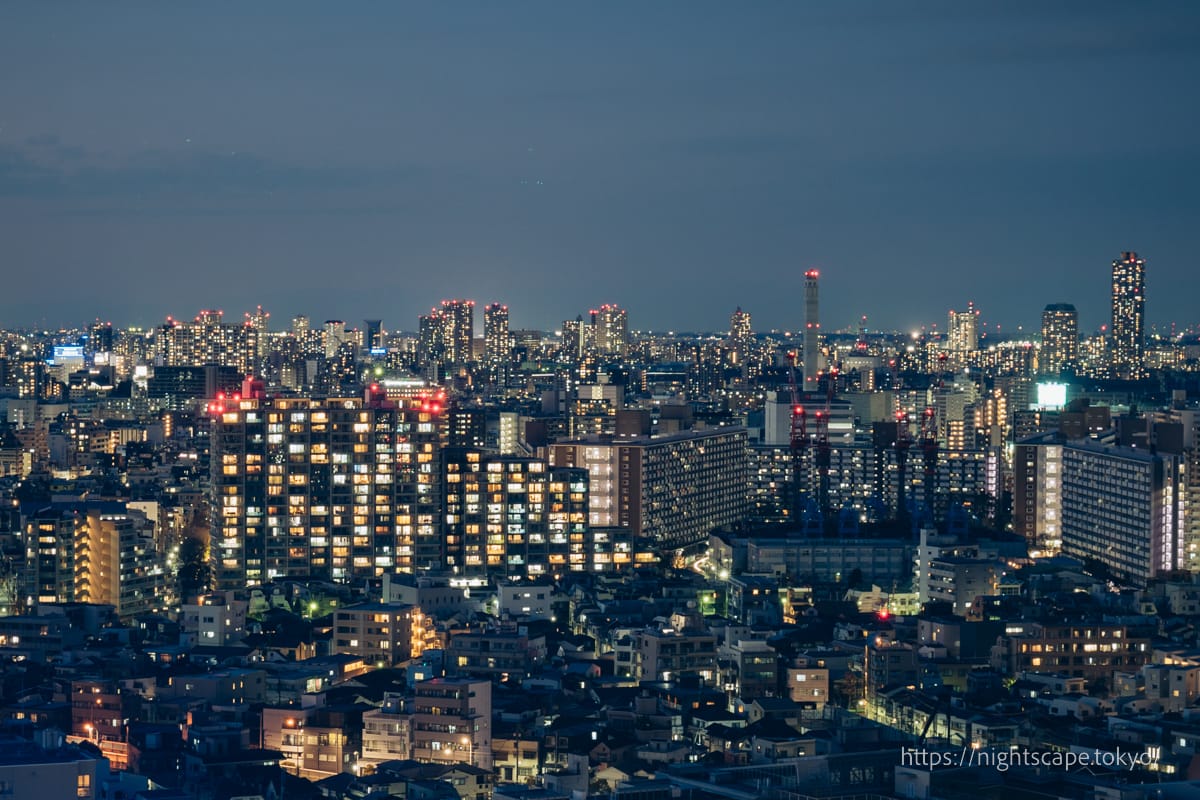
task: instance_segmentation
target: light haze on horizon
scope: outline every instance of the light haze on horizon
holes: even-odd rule
[[[751,3],[362,3],[339,8],[317,3],[193,4],[8,4],[0,8],[0,327],[81,325],[94,317],[147,326],[216,306],[233,320],[262,303],[279,330],[298,312],[314,319],[378,317],[388,330],[414,330],[418,315],[450,296],[508,303],[513,327],[549,329],[606,301],[623,306],[634,329],[722,330],[736,305],[752,313],[756,331],[799,327],[804,269],[821,269],[823,328],[851,327],[865,313],[872,329],[944,328],[947,310],[975,302],[989,323],[1035,331],[1045,303],[1076,304],[1083,333],[1108,322],[1109,263],[1127,249],[1147,260],[1147,315],[1151,325],[1200,323],[1194,277],[1200,245],[1200,112],[1194,92],[1200,69],[1200,6],[1190,3],[764,2]]]

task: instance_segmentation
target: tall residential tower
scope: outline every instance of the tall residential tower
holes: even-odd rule
[[[1144,354],[1145,261],[1134,252],[1124,252],[1119,259],[1112,261],[1112,319],[1110,331],[1110,365],[1113,377],[1125,379],[1138,379],[1145,376]]]
[[[1042,345],[1039,358],[1039,372],[1044,375],[1057,376],[1065,370],[1074,370],[1078,365],[1078,315],[1074,305],[1063,303],[1046,305],[1042,317]]]

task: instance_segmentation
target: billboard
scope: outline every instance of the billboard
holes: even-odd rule
[[[1066,405],[1068,385],[1063,383],[1039,382],[1036,386],[1036,408],[1042,410],[1060,410]]]
[[[53,348],[52,363],[57,364],[62,364],[66,362],[82,362],[84,359],[84,348],[80,345],[55,345]]]

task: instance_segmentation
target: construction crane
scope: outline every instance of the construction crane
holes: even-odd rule
[[[819,476],[819,506],[822,514],[827,516],[829,512],[829,475],[831,463],[831,445],[829,439],[829,420],[831,413],[831,404],[837,381],[838,371],[835,366],[826,377],[826,395],[824,409],[816,411],[816,447],[815,460]]]
[[[806,413],[802,403],[796,376],[797,351],[788,351],[789,369],[788,373],[791,398],[790,421],[790,458],[792,489],[792,519],[798,523],[804,507],[805,485],[802,477],[803,473],[804,452],[808,443],[806,424]]]
[[[896,425],[896,437],[894,446],[896,454],[897,466],[897,500],[896,519],[901,522],[907,518],[906,491],[906,473],[908,452],[912,444],[909,432],[908,415],[902,407],[898,407],[895,413]]]

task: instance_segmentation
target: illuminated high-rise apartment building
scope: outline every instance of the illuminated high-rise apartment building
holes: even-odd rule
[[[445,565],[456,574],[519,579],[561,575],[571,570],[593,570],[595,545],[588,537],[588,473],[582,469],[550,466],[541,459],[498,456],[472,448],[449,448],[445,453]]]
[[[312,328],[309,317],[305,315],[298,315],[292,318],[291,332],[298,352],[303,355],[310,356],[323,353],[322,339],[324,335],[323,330]]]
[[[125,503],[94,501],[76,504],[54,503],[31,515],[25,526],[25,558],[18,588],[27,607],[42,603],[89,602],[111,604],[120,617],[129,618],[139,614],[164,611],[168,604],[166,559],[154,541],[153,526],[142,512],[126,509]]]
[[[623,358],[628,354],[629,337],[627,312],[614,304],[606,304],[592,311],[594,338],[594,345],[597,353],[602,356]]]
[[[153,525],[140,513],[103,513],[91,511],[77,520],[74,549],[76,597],[79,601],[112,605],[120,618],[127,619],[142,614],[165,612],[168,606],[166,558],[156,550],[153,534]]]
[[[1062,552],[1066,555],[1104,565],[1117,579],[1137,586],[1184,569],[1189,564],[1186,549],[1186,469],[1182,455],[1147,449],[1103,444],[1092,440],[1069,441],[1062,449]]]
[[[472,360],[472,345],[474,334],[474,301],[457,299],[443,301],[441,310],[444,318],[443,332],[446,363],[454,365],[464,365]]]
[[[1042,313],[1042,344],[1039,356],[1039,372],[1044,375],[1059,375],[1065,370],[1076,370],[1079,364],[1078,313],[1072,304],[1059,303],[1047,305]]]
[[[369,386],[364,398],[263,398],[260,385],[247,385],[245,396],[211,401],[211,554],[217,588],[239,588],[289,576],[311,576],[340,581],[438,565],[442,551],[439,524],[439,466],[442,419],[440,403],[415,398],[396,402],[388,400],[383,387]]]
[[[323,327],[323,338],[322,342],[324,354],[327,359],[334,358],[342,344],[347,341],[347,333],[344,320],[326,320]]]
[[[742,310],[739,305],[731,316],[730,320],[729,341],[729,357],[732,364],[739,367],[743,365],[751,349],[753,338],[751,323],[751,314]]]
[[[215,365],[232,367],[244,374],[254,374],[257,368],[259,349],[259,330],[248,320],[243,324],[227,324],[223,322],[223,312],[218,310],[202,310],[191,323],[169,318],[166,323],[157,329],[155,337],[155,361],[158,366],[179,367]]]
[[[488,363],[493,365],[506,364],[512,359],[512,340],[509,324],[509,306],[498,303],[492,303],[485,308],[484,314],[485,336],[485,352]]]
[[[580,316],[573,320],[567,320],[562,323],[562,343],[559,354],[559,360],[569,363],[577,363],[584,357],[586,336],[586,324]]]
[[[254,313],[245,313],[246,324],[253,332],[255,350],[256,364],[252,365],[251,373],[258,374],[261,369],[262,363],[267,355],[269,347],[269,325],[270,313],[264,310],[262,306],[258,305]]]
[[[423,364],[439,363],[445,361],[445,331],[446,323],[445,318],[441,311],[435,308],[427,315],[419,316],[417,351],[418,360]]]
[[[678,548],[701,542],[714,528],[743,522],[749,511],[749,468],[746,429],[733,427],[701,431],[688,431],[667,436],[620,439],[598,435],[559,443],[550,446],[550,461],[553,465],[585,468],[589,475],[589,523],[598,527],[617,527],[630,530],[635,538],[650,538],[660,547]]]
[[[1145,376],[1144,353],[1145,275],[1145,261],[1134,252],[1123,252],[1120,258],[1112,261],[1112,273],[1111,322],[1109,344],[1110,367],[1113,377],[1125,379],[1138,379]]]
[[[952,352],[961,354],[977,350],[979,346],[978,319],[979,312],[975,307],[973,302],[969,302],[966,311],[959,311],[951,310],[948,315],[948,349]]]

